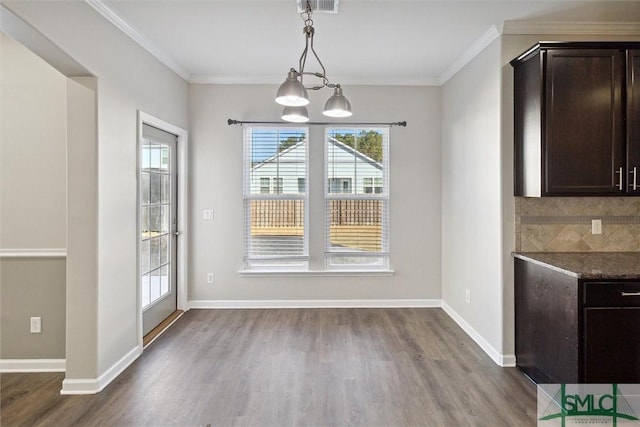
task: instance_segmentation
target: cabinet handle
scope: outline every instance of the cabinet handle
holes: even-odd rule
[[[640,292],[621,292],[621,296],[640,296]]]
[[[628,185],[635,191],[637,188],[637,166],[636,168],[634,165],[633,170],[629,171],[632,175],[633,176],[632,180],[632,184]]]
[[[614,173],[619,174],[619,180],[618,187],[621,192],[623,189],[623,168],[621,167]]]

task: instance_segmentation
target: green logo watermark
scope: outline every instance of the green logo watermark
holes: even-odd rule
[[[619,385],[615,384],[608,385],[598,384],[581,384],[571,385],[563,384],[559,385],[546,384],[538,386],[538,425],[543,426],[560,425],[560,426],[589,424],[590,425],[611,425],[617,427],[620,423],[626,425],[630,423],[640,422],[640,420],[636,415],[640,401],[640,396],[634,394],[627,396],[620,391]],[[629,403],[628,396],[632,401],[633,405]]]

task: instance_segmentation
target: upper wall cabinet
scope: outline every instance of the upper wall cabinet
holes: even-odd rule
[[[640,42],[540,42],[510,63],[514,68],[514,125],[515,129],[514,166],[514,195],[531,197],[548,196],[603,196],[640,195]]]

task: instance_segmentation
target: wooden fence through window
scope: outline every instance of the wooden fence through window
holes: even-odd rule
[[[329,201],[330,231],[331,244],[371,251],[380,251],[382,227],[382,200],[361,200],[333,200]],[[255,237],[264,236],[295,236],[302,237],[304,233],[304,200],[251,200],[251,235]]]
[[[252,200],[251,205],[251,228],[295,228],[304,226],[304,201],[300,200]],[[371,226],[381,225],[382,216],[382,201],[378,200],[331,200],[329,212],[331,225],[342,226],[342,225]]]

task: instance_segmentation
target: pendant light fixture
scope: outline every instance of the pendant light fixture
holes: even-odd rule
[[[326,75],[326,70],[314,48],[314,31],[312,16],[312,10],[310,1],[306,0],[306,6],[301,15],[305,25],[303,31],[305,38],[305,47],[299,61],[299,70],[291,68],[284,82],[279,88],[275,99],[277,103],[286,106],[281,117],[285,121],[300,123],[308,122],[309,118],[306,106],[309,102],[307,90],[319,90],[325,87],[334,89],[334,93],[326,102],[323,113],[326,116],[340,118],[352,116],[350,103],[343,94],[342,87],[338,84],[330,83]],[[306,60],[310,48],[322,71],[318,72],[305,72]],[[303,81],[305,74],[321,79],[318,85],[306,87]]]

